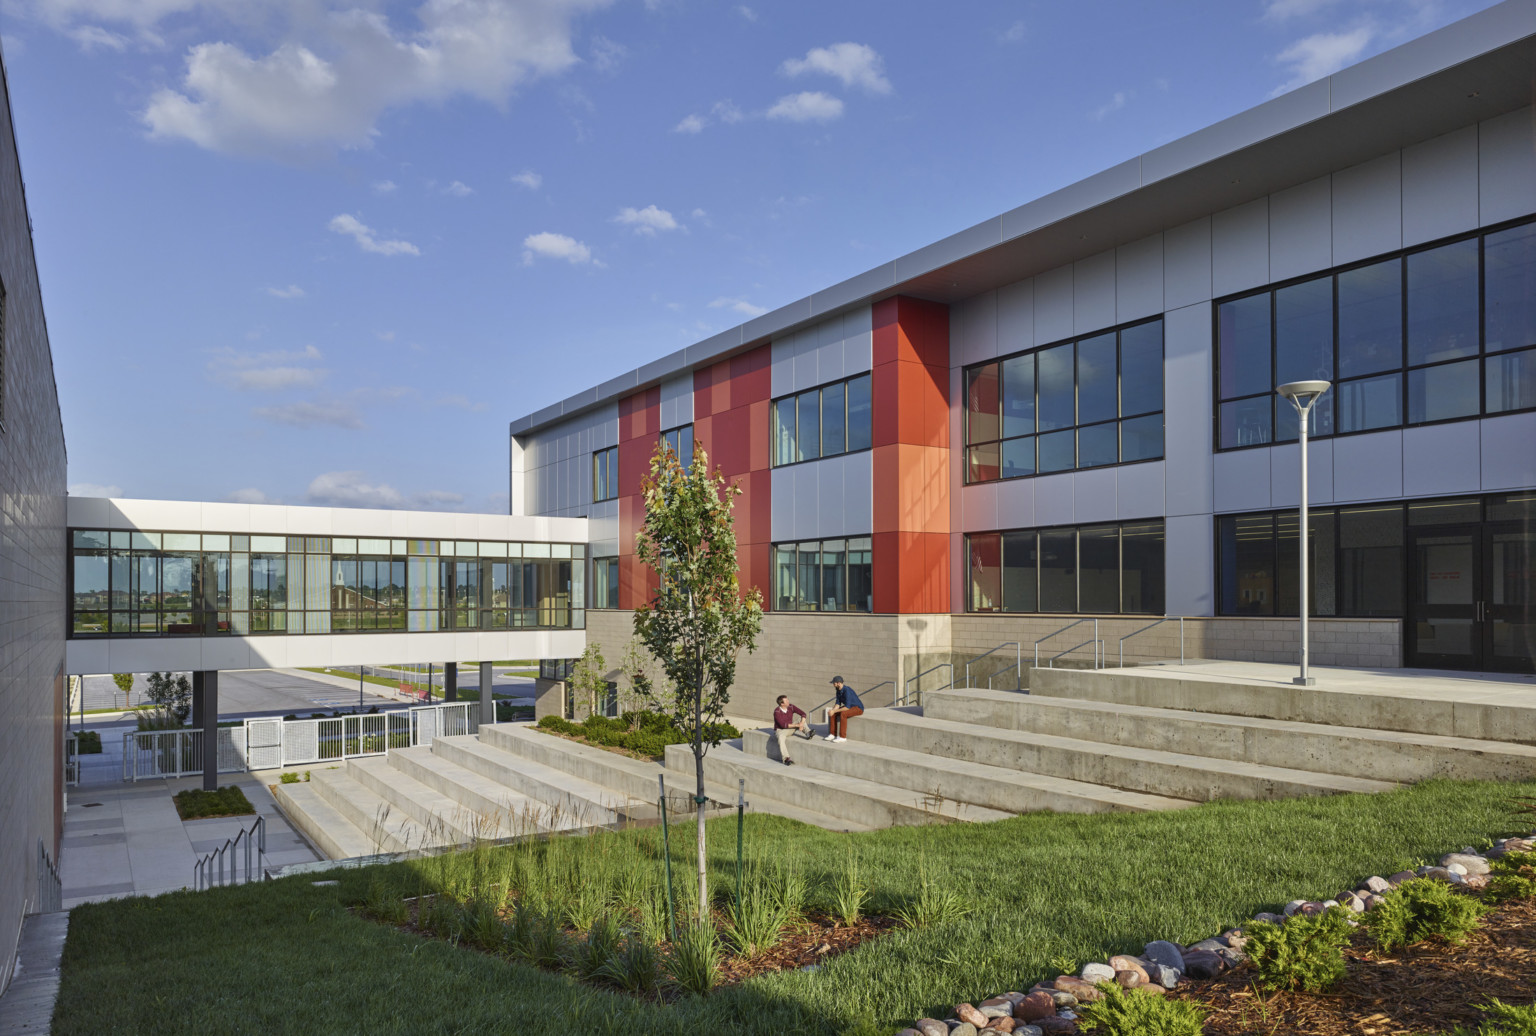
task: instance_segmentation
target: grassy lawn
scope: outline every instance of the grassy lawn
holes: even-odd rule
[[[924,1014],[943,1017],[954,1002],[1027,987],[1055,971],[1052,960],[1102,960],[1160,937],[1193,942],[1292,898],[1329,898],[1368,874],[1388,874],[1451,850],[1530,829],[1531,817],[1516,817],[1511,799],[1536,794],[1536,784],[1431,782],[1390,794],[1209,805],[1169,814],[1029,815],[985,825],[909,828],[842,836],[771,816],[748,817],[747,852],[799,867],[826,894],[853,848],[878,906],[900,904],[917,888],[922,870],[972,903],[971,916],[925,929],[903,930],[829,961],[819,971],[769,974],[664,1008],[585,986],[569,978],[377,924],[349,910],[384,879],[430,886],[444,869],[432,861],[332,873],[341,885],[315,888],[310,875],[264,884],[82,906],[72,912],[54,1033],[88,1036],[112,1032],[398,1033],[669,1034],[690,1032],[888,1035]],[[641,861],[659,877],[660,861],[650,857],[659,833],[651,828],[541,850],[575,875],[615,877],[615,860]],[[734,866],[734,818],[710,822],[714,889],[724,890]],[[676,881],[686,883],[689,830],[673,830]],[[474,858],[488,874],[503,854],[527,850],[496,848]]]

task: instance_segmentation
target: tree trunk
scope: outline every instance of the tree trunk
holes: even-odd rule
[[[709,923],[709,903],[707,893],[704,764],[704,748],[702,734],[702,707],[703,681],[701,671],[696,686],[694,723],[696,774],[697,851],[699,901],[699,920],[701,925]]]

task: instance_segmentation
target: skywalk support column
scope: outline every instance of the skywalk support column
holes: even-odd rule
[[[481,662],[479,666],[480,684],[480,724],[487,725],[495,723],[496,719],[496,713],[493,697],[494,678],[492,662]]]
[[[444,702],[450,702],[457,701],[457,662],[449,662],[444,664]]]
[[[192,675],[194,705],[200,716],[203,735],[203,790],[216,791],[218,775],[218,671],[194,671]]]

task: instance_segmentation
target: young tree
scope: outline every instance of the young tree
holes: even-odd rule
[[[165,715],[174,717],[177,725],[184,723],[191,709],[191,686],[186,674],[180,674],[151,672],[147,677],[147,690],[146,695]]]
[[[659,444],[642,489],[646,518],[637,539],[637,558],[655,572],[658,580],[650,601],[639,606],[634,615],[634,633],[661,665],[668,688],[646,682],[645,693],[690,739],[695,760],[699,907],[701,924],[708,919],[705,834],[704,756],[716,744],[741,648],[753,651],[762,616],[761,593],[754,587],[744,596],[739,585],[732,499],[742,491],[717,472],[710,474],[703,444],[696,444],[691,466],[683,469],[673,449]]]
[[[568,682],[572,696],[572,701],[585,700],[589,715],[597,715],[600,710],[600,702],[606,699],[608,687],[607,673],[608,667],[600,647],[595,643],[588,643],[582,655],[573,666]]]
[[[133,673],[118,673],[111,676],[118,690],[124,694],[124,708],[131,706],[131,696],[134,680]]]

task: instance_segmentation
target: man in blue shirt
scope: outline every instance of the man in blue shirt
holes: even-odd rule
[[[844,684],[842,676],[838,675],[832,678],[831,683],[835,691],[835,706],[829,710],[830,724],[830,731],[824,738],[829,741],[842,742],[847,740],[848,721],[852,718],[864,713],[863,703],[854,690]]]

